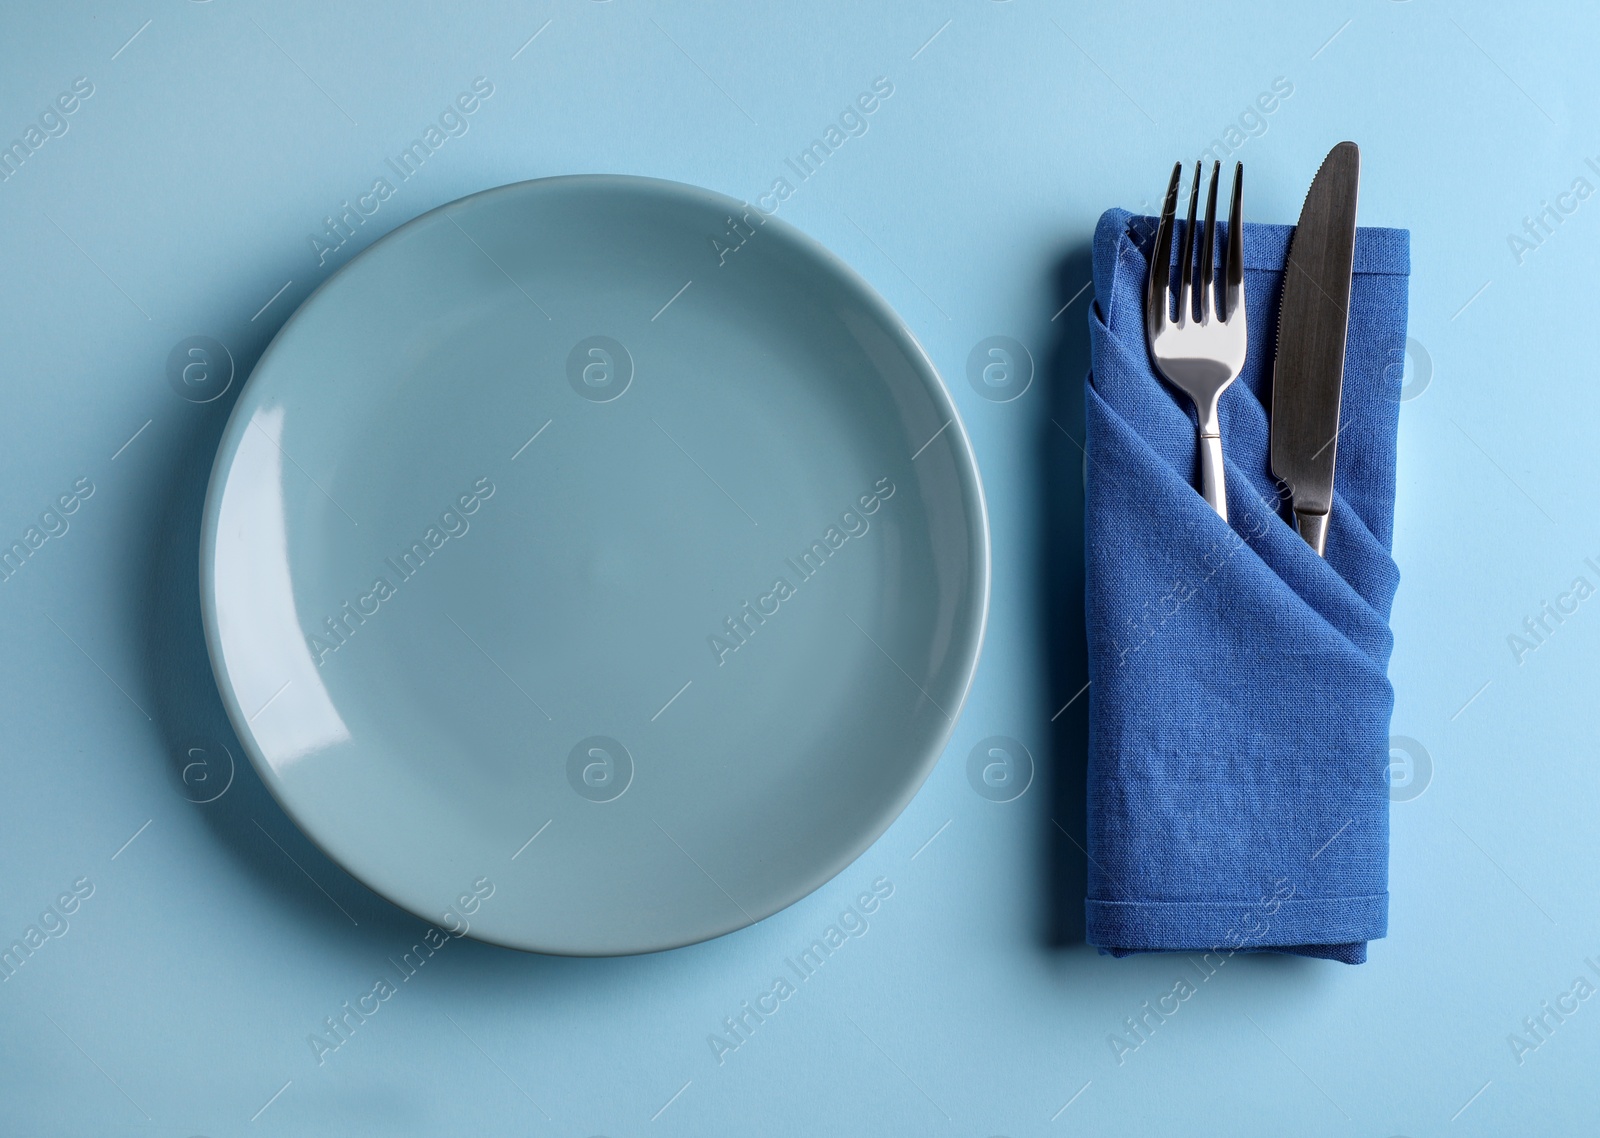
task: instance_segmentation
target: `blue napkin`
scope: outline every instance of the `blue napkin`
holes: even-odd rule
[[[1387,912],[1390,607],[1399,579],[1391,551],[1398,411],[1406,339],[1409,233],[1403,229],[1358,230],[1330,532],[1325,559],[1317,556],[1284,518],[1270,466],[1268,412],[1282,275],[1292,226],[1246,224],[1243,243],[1249,336],[1247,363],[1220,403],[1230,521],[1222,521],[1200,498],[1194,418],[1188,401],[1155,374],[1145,345],[1143,298],[1155,220],[1112,209],[1098,223],[1093,249],[1095,304],[1090,311],[1092,368],[1086,387],[1087,483],[1086,568],[1090,674],[1086,940],[1114,955],[1152,951],[1277,951],[1360,963],[1368,940],[1386,935]]]

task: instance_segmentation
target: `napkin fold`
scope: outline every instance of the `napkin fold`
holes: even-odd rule
[[[1220,519],[1199,496],[1194,414],[1186,398],[1155,375],[1145,343],[1143,296],[1156,219],[1111,209],[1100,218],[1093,245],[1092,370],[1086,385],[1086,553],[1090,742],[1088,765],[1086,940],[1113,955],[1152,951],[1276,951],[1359,963],[1387,925],[1390,607],[1399,579],[1391,551],[1399,399],[1405,357],[1410,235],[1405,230],[1362,228],[1357,233],[1332,516],[1326,558],[1317,557],[1286,519],[1270,467],[1268,415],[1281,283],[1292,226],[1246,224],[1243,240],[1249,340],[1247,362],[1220,404],[1230,520]]]

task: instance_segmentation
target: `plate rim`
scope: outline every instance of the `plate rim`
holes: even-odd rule
[[[910,766],[899,795],[883,807],[874,830],[836,866],[827,862],[794,897],[751,920],[747,914],[723,928],[700,935],[612,951],[573,951],[514,942],[470,930],[457,935],[525,953],[583,959],[653,954],[716,940],[768,920],[817,892],[855,863],[885,835],[925,785],[950,742],[972,690],[987,637],[992,584],[992,556],[989,512],[976,452],[949,386],[908,323],[857,270],[823,243],[773,211],[763,222],[850,287],[901,345],[934,405],[942,410],[955,437],[956,465],[961,494],[972,503],[969,535],[974,545],[972,587],[976,602],[963,632],[972,645],[963,662],[959,694],[943,727]],[[222,491],[250,417],[245,412],[259,377],[297,325],[329,287],[376,250],[447,210],[494,196],[560,186],[598,189],[626,186],[737,210],[749,204],[703,186],[641,175],[592,173],[555,175],[500,184],[451,199],[402,222],[353,255],[306,296],[273,335],[239,389],[219,440],[208,478],[199,543],[199,597],[210,669],[235,737],[273,800],[306,839],[336,866],[382,900],[436,927],[436,917],[378,887],[358,868],[328,849],[279,789],[271,765],[261,753],[227,673],[218,626],[214,569]]]

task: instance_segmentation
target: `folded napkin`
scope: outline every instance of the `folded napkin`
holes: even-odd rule
[[[1269,463],[1268,412],[1282,275],[1292,226],[1246,224],[1243,243],[1249,336],[1247,363],[1220,403],[1230,521],[1222,521],[1200,497],[1194,416],[1187,399],[1155,375],[1145,344],[1143,298],[1155,220],[1112,209],[1098,223],[1093,249],[1092,370],[1086,386],[1087,482],[1086,580],[1090,672],[1086,940],[1114,955],[1152,951],[1276,951],[1360,963],[1387,922],[1390,607],[1399,580],[1391,550],[1398,411],[1405,347],[1410,235],[1404,230],[1360,228],[1357,235],[1332,516],[1326,559],[1317,556],[1285,518]]]

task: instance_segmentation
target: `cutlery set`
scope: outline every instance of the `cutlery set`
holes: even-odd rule
[[[1289,502],[1299,532],[1319,556],[1324,555],[1330,521],[1354,250],[1359,179],[1359,149],[1353,142],[1341,142],[1330,151],[1313,180],[1291,240],[1284,276],[1269,413],[1271,468]],[[1242,162],[1235,167],[1226,244],[1217,260],[1216,211],[1220,163],[1213,164],[1203,221],[1196,225],[1203,164],[1197,163],[1179,250],[1176,313],[1171,312],[1171,258],[1182,163],[1174,165],[1155,239],[1145,298],[1147,343],[1157,372],[1195,407],[1201,496],[1225,521],[1227,512],[1219,404],[1222,394],[1243,369],[1247,351],[1246,310],[1243,283]]]
[[[1387,935],[1390,789],[1383,778],[1394,690],[1387,673],[1393,638],[1386,634],[1399,574],[1391,552],[1400,407],[1384,365],[1404,350],[1410,272],[1410,233],[1383,226],[1360,229],[1360,276],[1355,275],[1360,154],[1354,142],[1338,142],[1316,167],[1296,225],[1244,224],[1242,165],[1234,164],[1231,201],[1218,202],[1228,172],[1210,158],[1174,165],[1157,218],[1136,218],[1127,209],[1106,210],[1095,232],[1096,316],[1102,322],[1091,342],[1084,449],[1096,458],[1085,498],[1087,676],[1097,699],[1088,707],[1085,940],[1115,957],[1154,952],[1276,952],[1359,965],[1370,943]],[[1235,487],[1231,528],[1217,531],[1200,510],[1196,491],[1226,526],[1228,477],[1248,476]],[[1266,508],[1281,515],[1281,524],[1247,536],[1239,516]],[[1205,569],[1205,604],[1185,604],[1185,566]],[[1245,535],[1258,554],[1212,560],[1219,532],[1238,550]],[[1336,506],[1335,458],[1342,451]]]

